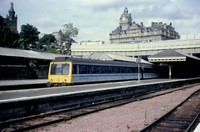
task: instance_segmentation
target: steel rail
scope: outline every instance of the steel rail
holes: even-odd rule
[[[199,92],[200,92],[200,90],[198,90],[194,92],[188,97],[183,101],[177,105],[172,109],[161,117],[152,123],[141,130],[139,131],[142,132],[148,132],[152,130],[154,127],[154,130],[156,126],[163,121],[169,117],[167,116],[169,116],[174,112],[186,102],[194,95]],[[190,120],[190,125],[183,131],[187,131],[187,130],[189,131],[195,122],[197,118],[198,117],[200,112],[198,112],[194,118],[193,117],[191,122]],[[181,120],[179,121],[184,120],[187,122],[186,120],[188,119],[184,118],[182,119],[180,119]],[[179,119],[174,119],[174,120],[178,120]],[[173,125],[170,126],[173,127]],[[173,128],[178,128],[176,127],[175,127]]]

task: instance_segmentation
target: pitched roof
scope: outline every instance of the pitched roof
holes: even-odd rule
[[[18,57],[23,58],[32,58],[36,59],[49,60],[54,60],[56,56],[57,57],[61,56],[65,56],[67,55],[55,54],[51,53],[39,52],[28,50],[24,50],[18,49],[8,48],[0,47],[0,56]]]
[[[182,61],[186,61],[186,58],[192,58],[190,59],[200,60],[200,58],[198,58],[198,57],[187,54],[181,53],[177,51],[170,49],[166,50],[165,50],[161,52],[148,57],[149,62],[173,62]]]

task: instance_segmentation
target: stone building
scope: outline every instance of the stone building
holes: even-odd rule
[[[172,23],[171,22],[168,26],[166,23],[158,22],[152,22],[151,27],[145,27],[142,22],[139,24],[134,21],[132,21],[132,18],[130,13],[128,13],[128,9],[125,7],[124,11],[120,18],[119,27],[118,27],[109,34],[111,44],[116,43],[116,44],[140,42],[147,41],[158,41],[163,40],[180,39],[180,37],[179,33],[175,31],[175,29],[172,25]]]
[[[11,25],[11,29],[16,32],[17,32],[17,15],[15,15],[15,13],[13,5],[14,5],[12,1],[11,4],[10,8],[8,12],[9,13],[6,17],[6,21],[7,19]]]
[[[93,40],[88,40],[86,41],[82,41],[81,40],[80,45],[98,45],[105,44],[105,42],[101,40],[95,40],[97,41]]]
[[[52,34],[55,38],[57,42],[58,45],[61,45],[61,39],[62,31],[60,30],[57,32],[53,32]]]

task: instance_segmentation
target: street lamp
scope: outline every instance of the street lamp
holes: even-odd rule
[[[138,66],[138,83],[140,83],[140,61],[139,48],[139,41],[138,44],[138,56],[137,60]]]

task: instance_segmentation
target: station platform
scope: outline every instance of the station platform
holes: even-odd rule
[[[16,90],[8,90],[0,91],[0,103],[5,103],[23,101],[37,99],[51,98],[54,97],[64,96],[72,94],[82,93],[93,92],[108,90],[116,89],[120,89],[129,87],[133,87],[147,85],[158,84],[167,83],[171,83],[179,81],[183,81],[187,79],[148,79],[146,80],[140,80],[139,84],[138,81],[139,80],[124,81],[116,82],[100,83],[92,84],[78,85],[68,86],[59,87],[41,88],[30,89]],[[26,83],[30,82],[30,84],[36,83],[37,81],[30,80],[28,81],[23,80],[25,81],[20,81],[15,83],[20,84],[23,82]],[[38,80],[38,82],[44,83],[47,80]],[[14,80],[13,83],[14,85]],[[3,85],[5,84],[0,84]]]
[[[48,80],[46,79],[27,79],[25,80],[0,80],[0,91],[3,90],[9,90],[18,89],[22,89],[29,88],[31,86],[33,88],[39,87],[43,87],[46,86]]]

